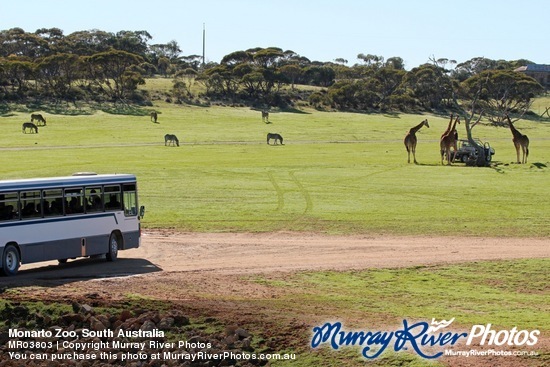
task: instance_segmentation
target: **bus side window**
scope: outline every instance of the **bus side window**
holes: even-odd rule
[[[18,214],[19,209],[18,206],[19,201],[18,199],[18,195],[15,191],[14,193],[5,193],[0,195],[0,221],[19,219]]]
[[[41,208],[41,195],[40,191],[28,191],[20,193],[21,209],[21,219],[30,218],[42,217]]]
[[[105,186],[104,190],[105,204],[105,210],[122,210],[121,199],[121,190],[119,185],[115,186]]]
[[[124,211],[126,216],[134,216],[138,215],[137,204],[137,199],[136,184],[123,184],[124,200]]]
[[[51,189],[43,191],[43,199],[42,204],[44,216],[59,216],[63,215],[63,194],[62,189]]]
[[[87,187],[85,191],[86,210],[89,214],[89,212],[94,212],[103,211],[103,195],[101,187]]]
[[[77,214],[84,213],[83,192],[82,188],[69,188],[65,190],[65,206],[66,204],[65,210],[66,214]]]

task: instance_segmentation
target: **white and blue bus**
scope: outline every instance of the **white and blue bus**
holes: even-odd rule
[[[140,219],[143,215],[144,207],[138,208],[137,180],[133,174],[104,174],[82,173],[64,177],[25,179],[0,181],[0,270],[6,275],[16,275],[21,264],[53,260],[63,263],[72,258],[105,255],[108,261],[116,260],[118,251],[140,247]]]

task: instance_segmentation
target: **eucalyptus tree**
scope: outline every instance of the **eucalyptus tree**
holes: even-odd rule
[[[278,47],[262,48],[258,47],[242,51],[233,52],[223,57],[220,64],[220,68],[214,68],[215,72],[206,69],[205,74],[215,78],[220,82],[224,80],[231,81],[231,87],[236,85],[244,94],[245,98],[261,102],[266,105],[270,105],[275,97],[272,95],[278,93],[281,87],[287,80],[289,75],[282,72],[281,67],[285,65],[295,64],[301,61],[298,55],[291,51],[284,51]],[[229,95],[233,98],[237,95],[237,90],[230,89]],[[292,71],[292,68],[287,68],[288,73]],[[228,90],[228,85],[226,84],[224,89]],[[215,83],[210,83],[212,87]],[[292,75],[296,77],[297,73]]]
[[[407,71],[393,67],[382,67],[368,79],[368,83],[367,87],[376,95],[376,99],[372,107],[376,109],[385,110],[392,108],[392,97],[398,95],[403,94],[405,91],[403,87],[403,81]]]
[[[204,84],[207,90],[207,94],[209,94],[221,97],[226,96],[235,99],[240,81],[233,72],[232,68],[224,64],[222,64],[203,70],[205,71],[196,79]]]
[[[0,72],[3,74],[0,77],[0,81],[4,84],[6,93],[15,97],[22,98],[30,87],[30,81],[34,79],[36,64],[31,61],[29,57],[21,57],[11,56],[6,58],[0,58]]]
[[[73,99],[71,95],[71,90],[73,87],[73,83],[82,77],[81,58],[76,54],[59,53],[39,59],[36,66],[36,80],[40,82],[45,96],[52,96],[57,100],[64,99]]]
[[[106,52],[113,47],[115,43],[114,36],[112,33],[94,29],[95,30],[77,31],[66,36],[65,40],[72,53],[89,56],[97,53]]]
[[[251,53],[247,51],[236,51],[227,55],[222,58],[221,63],[222,64],[229,66],[235,66],[239,64],[242,64],[251,63],[253,59]]]
[[[139,31],[133,31],[123,30],[116,33],[113,38],[113,43],[112,47],[117,50],[124,51],[138,55],[145,59],[149,48],[148,43],[152,38],[152,37],[148,32],[143,30]]]
[[[479,166],[488,166],[491,162],[486,150],[473,136],[472,130],[481,120],[484,115],[496,125],[501,125],[505,117],[511,112],[522,115],[528,111],[533,97],[542,92],[543,88],[535,80],[520,73],[509,70],[485,70],[469,78],[460,84],[460,88],[453,95],[455,109],[459,111],[465,126],[467,138],[476,152],[472,161],[468,161],[467,164]]]
[[[176,73],[173,80],[173,88],[172,90],[174,95],[178,100],[182,100],[188,97],[192,97],[191,89],[193,85],[199,74],[196,69],[190,68],[186,68],[188,69],[181,70]]]
[[[336,73],[333,67],[329,65],[318,65],[312,62],[312,65],[304,69],[304,80],[306,84],[318,86],[327,87],[331,86],[335,81]]]
[[[453,91],[455,87],[451,78],[446,74],[445,69],[431,64],[425,64],[418,67],[414,68],[404,76],[403,83],[403,87],[405,87],[410,91],[410,95],[418,101],[424,109],[430,110],[443,108],[446,102],[451,101]]]
[[[301,67],[295,64],[288,64],[283,66],[279,69],[281,73],[281,74],[289,80],[291,85],[291,89],[294,90],[295,88],[295,82],[303,75],[304,71]]]
[[[341,110],[358,110],[367,108],[363,104],[367,101],[364,94],[367,90],[364,80],[359,80],[343,80],[335,82],[328,90],[328,98],[334,107]]]
[[[344,65],[348,64],[348,60],[343,58],[337,58],[333,61],[338,64]]]
[[[363,61],[366,66],[375,67],[375,68],[383,66],[384,62],[384,58],[385,57],[371,54],[364,55],[366,54],[361,53],[357,55],[358,59]]]
[[[259,93],[258,97],[263,100],[264,104],[268,105],[272,104],[273,97],[273,93],[277,93],[285,82],[285,76],[280,72],[279,68],[285,61],[286,56],[282,49],[274,47],[267,48],[258,50],[252,54],[253,63],[256,67],[252,75],[250,75],[248,79],[253,79],[258,82],[257,85],[259,88]],[[262,78],[258,78],[258,74],[262,74]],[[291,51],[288,55],[292,55]]]
[[[387,59],[384,65],[387,68],[391,68],[397,70],[405,70],[405,65],[404,60],[400,57],[392,57]]]
[[[66,41],[64,34],[62,30],[58,28],[40,28],[33,33],[45,41],[43,56],[50,56],[59,53],[65,53],[71,51],[67,49]]]
[[[173,40],[165,44],[155,44],[148,46],[145,56],[146,60],[161,74],[165,76],[174,74],[186,67],[186,64],[181,61],[180,56],[182,51],[177,41]]]
[[[153,55],[153,59],[157,59],[161,57],[165,57],[172,61],[176,61],[180,56],[182,51],[177,41],[173,40],[165,44],[154,44],[149,46],[149,52]]]
[[[191,68],[197,71],[202,68],[202,56],[200,55],[188,55],[186,56],[182,56],[178,57],[177,66],[178,64],[178,70],[184,70],[188,68]]]
[[[486,70],[467,79],[461,84],[468,99],[474,99],[474,94],[478,93],[479,105],[484,110],[487,117],[494,125],[504,125],[505,116],[512,112],[522,115],[529,111],[532,104],[533,98],[543,92],[543,87],[534,79],[521,73],[510,70]]]
[[[88,79],[96,89],[110,98],[115,101],[119,101],[127,99],[136,90],[138,85],[145,83],[141,75],[134,67],[139,65],[144,61],[142,57],[125,51],[111,50],[112,51],[98,53],[91,56],[84,57],[83,59]]]
[[[364,111],[377,110],[387,110],[392,108],[393,96],[405,93],[402,86],[403,79],[406,74],[405,70],[394,69],[393,67],[382,67],[365,75],[360,78],[352,79],[341,79],[328,88],[329,93],[329,97],[337,108],[351,110],[360,110]]]
[[[284,59],[285,55],[281,48],[270,47],[270,48],[261,49],[256,52],[252,52],[252,58],[255,64],[260,67],[264,69],[271,68],[275,68],[280,65],[278,64]]]
[[[168,75],[170,67],[171,67],[171,63],[169,58],[163,56],[158,58],[156,65],[157,72],[164,76],[165,77]]]
[[[529,60],[523,59],[509,61],[503,60],[494,60],[482,57],[476,57],[461,63],[458,63],[455,68],[451,73],[452,77],[460,81],[461,82],[469,78],[488,70],[513,70],[519,67],[535,63]]]
[[[13,29],[5,30],[0,32],[0,57],[16,56],[33,58],[45,55],[47,50],[47,42],[38,35],[26,32],[21,28],[11,28]]]

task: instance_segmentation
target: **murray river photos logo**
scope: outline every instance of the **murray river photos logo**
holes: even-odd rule
[[[392,331],[346,331],[340,322],[328,322],[321,326],[314,327],[310,347],[315,348],[327,343],[332,349],[337,350],[346,346],[360,346],[362,356],[368,359],[374,359],[381,355],[387,348],[392,349],[396,352],[404,350],[413,351],[420,356],[427,359],[440,358],[445,352],[446,348],[453,346],[460,342],[465,342],[465,345],[510,346],[533,346],[538,342],[539,330],[519,330],[515,327],[510,330],[494,330],[491,324],[481,325],[474,325],[469,332],[460,332],[446,331],[445,329],[451,325],[455,319],[438,321],[433,318],[431,324],[424,321],[413,323],[403,320],[402,328]]]

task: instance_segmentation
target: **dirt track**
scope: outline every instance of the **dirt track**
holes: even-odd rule
[[[124,256],[141,257],[145,258],[165,271],[210,271],[222,273],[249,273],[328,269],[353,269],[414,266],[464,262],[470,261],[546,257],[550,257],[550,241],[545,239],[524,239],[437,237],[404,237],[386,236],[376,237],[354,236],[326,236],[315,234],[298,234],[280,233],[258,234],[190,234],[158,232],[144,234],[142,248],[128,252]]]
[[[150,231],[143,234],[141,248],[119,252],[119,261],[111,263],[95,259],[76,260],[60,266],[53,262],[23,265],[18,276],[4,279],[10,286],[27,285],[57,285],[78,280],[149,274],[155,276],[181,277],[187,281],[194,277],[263,273],[280,273],[304,270],[335,270],[402,267],[456,263],[474,261],[550,257],[550,240],[541,238],[421,237],[375,236],[330,236],[306,233],[265,233],[259,234],[241,233],[180,233],[165,231]],[[126,278],[125,285],[131,287],[132,281]]]

